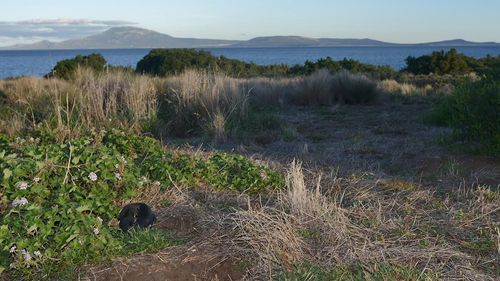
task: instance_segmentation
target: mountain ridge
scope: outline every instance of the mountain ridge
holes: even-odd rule
[[[288,36],[266,36],[256,37],[245,41],[239,40],[206,39],[190,38],[181,38],[142,28],[124,26],[122,27],[113,27],[101,33],[78,39],[72,39],[59,42],[53,42],[45,40],[29,44],[20,44],[0,48],[3,50],[19,50],[70,49],[123,49],[146,48],[214,48],[218,47],[235,48],[307,47],[379,47],[402,46],[444,46],[448,47],[473,46],[500,46],[500,43],[492,42],[473,42],[462,39],[456,39],[433,42],[408,44],[409,43],[392,43],[366,38],[359,39],[353,38],[312,38],[292,35]]]

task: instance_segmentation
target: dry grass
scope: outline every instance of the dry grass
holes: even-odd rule
[[[297,264],[314,264],[326,270],[337,267],[361,265],[367,268],[375,264],[388,264],[414,268],[420,272],[438,274],[440,279],[451,280],[493,280],[478,271],[475,258],[464,252],[455,244],[430,230],[442,224],[432,216],[428,205],[436,204],[437,199],[431,192],[423,190],[397,191],[385,195],[377,190],[377,186],[368,189],[352,188],[353,182],[346,179],[342,181],[326,179],[322,184],[318,178],[306,180],[300,164],[293,162],[288,171],[288,190],[277,195],[277,201],[270,206],[239,211],[229,217],[228,223],[235,233],[224,239],[233,246],[234,252],[251,259],[254,264],[253,273],[259,278],[274,276],[283,270],[287,271]],[[495,208],[477,200],[472,201],[486,209],[477,214],[476,220],[481,216],[491,216]],[[321,188],[336,191],[327,196]],[[475,196],[484,197],[484,191],[478,190]],[[492,231],[492,240],[497,241],[497,232]],[[469,206],[468,211],[478,208]]]
[[[6,108],[11,112],[0,115],[2,123],[14,124],[14,126],[1,126],[3,131],[10,134],[15,134],[23,130],[44,127],[55,132],[58,137],[65,138],[78,135],[83,131],[101,127],[116,127],[127,130],[138,131],[142,122],[155,118],[157,111],[156,83],[153,78],[122,72],[103,73],[98,75],[87,69],[78,69],[74,81],[70,82],[54,79],[23,78],[0,81],[0,91],[6,95]]]
[[[409,95],[416,92],[417,91],[417,87],[411,84],[405,83],[398,83],[397,81],[393,80],[384,80],[378,83],[378,85],[379,89],[386,92],[391,93],[399,93],[405,95]]]
[[[301,105],[329,105],[346,103],[351,104],[361,104],[372,103],[376,101],[378,97],[377,84],[365,76],[352,74],[346,71],[340,71],[332,75],[327,69],[322,69],[301,79],[300,83],[296,83],[297,90],[288,98],[291,103]]]
[[[172,127],[177,134],[184,135],[200,126],[205,126],[205,130],[214,137],[215,141],[223,141],[227,137],[226,126],[229,120],[239,120],[245,117],[247,111],[248,89],[237,80],[220,74],[213,74],[192,70],[168,79],[166,83],[168,90],[165,98],[170,105],[169,123],[167,126]]]
[[[87,127],[92,127],[96,124],[105,124],[126,123],[122,126],[130,128],[138,128],[141,121],[151,119],[155,117],[157,112],[157,91],[155,82],[152,78],[119,71],[98,75],[87,69],[78,69],[75,75],[75,79],[74,83],[77,89],[76,91],[75,102],[79,112],[79,120]]]
[[[241,121],[248,117],[249,104],[284,106],[289,104],[312,105],[330,105],[336,103],[368,103],[376,100],[377,94],[375,83],[363,76],[355,75],[343,71],[332,75],[326,70],[321,70],[307,77],[272,79],[261,78],[247,79],[236,79],[220,74],[189,70],[178,76],[166,78],[154,78],[121,71],[97,74],[87,69],[78,69],[70,82],[52,79],[23,78],[5,81],[0,81],[0,90],[7,98],[7,107],[13,114],[1,114],[0,119],[4,123],[11,123],[15,125],[5,131],[11,134],[24,130],[44,126],[64,139],[92,128],[115,127],[130,131],[140,131],[155,123],[155,132],[164,135],[186,136],[196,133],[203,132],[213,137],[215,142],[224,142]],[[160,121],[155,121],[159,117]]]

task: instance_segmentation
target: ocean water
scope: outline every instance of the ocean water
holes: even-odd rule
[[[405,58],[409,56],[418,56],[431,53],[436,50],[448,50],[452,47],[425,47],[405,46],[403,47],[339,47],[317,48],[221,48],[205,49],[218,56],[223,55],[227,57],[264,65],[269,64],[302,64],[307,60],[315,60],[329,56],[335,59],[351,58],[366,63],[378,65],[388,65],[398,70],[405,66]],[[49,72],[58,61],[78,55],[87,55],[93,53],[101,53],[110,64],[135,67],[138,61],[148,53],[151,49],[104,49],[102,50],[56,50],[0,51],[0,78],[20,76],[42,76]],[[484,47],[456,47],[458,51],[474,57],[483,57],[489,54],[495,56],[500,55],[500,46],[486,46]]]

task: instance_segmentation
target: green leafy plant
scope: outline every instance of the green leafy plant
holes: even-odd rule
[[[107,64],[106,59],[100,54],[94,53],[86,56],[78,55],[71,59],[67,59],[59,61],[51,71],[51,72],[46,75],[48,77],[52,77],[59,78],[67,80],[71,80],[77,68],[80,67],[92,69],[93,71],[100,72],[104,70]]]
[[[196,158],[188,154],[177,153],[164,149],[155,139],[116,131],[103,131],[59,144],[54,142],[50,134],[41,133],[25,139],[20,138],[10,141],[4,136],[0,137],[0,248],[0,269],[28,276],[43,269],[45,265],[56,266],[62,264],[68,265],[89,262],[111,256],[152,250],[170,243],[171,239],[156,231],[126,236],[117,231],[112,222],[119,212],[118,201],[134,197],[137,188],[149,182],[157,182],[162,188],[209,185],[216,189],[233,191],[260,192],[283,187],[285,183],[280,175],[241,156],[220,153],[206,157]],[[149,239],[156,241],[152,248],[140,242]]]

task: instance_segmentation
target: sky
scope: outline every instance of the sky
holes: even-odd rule
[[[337,38],[368,38],[397,43],[418,43],[460,38],[472,41],[493,41],[500,42],[500,0],[315,0],[184,0],[180,1],[158,0],[70,0],[2,0],[0,12],[0,46],[44,40],[58,41],[75,38],[79,38],[101,32],[114,26],[133,26],[150,29],[177,37],[185,37],[244,40],[259,36],[288,35],[295,35],[318,38],[322,37]]]

